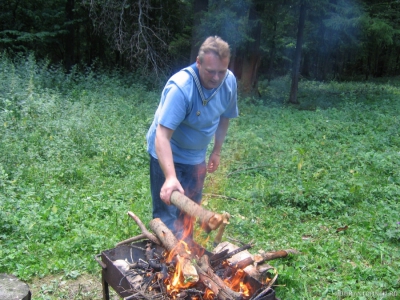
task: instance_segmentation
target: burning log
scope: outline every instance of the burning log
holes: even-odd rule
[[[224,300],[234,299],[235,300],[239,300],[243,298],[241,293],[236,292],[230,289],[224,282],[221,278],[216,275],[210,265],[209,260],[207,255],[203,255],[198,261],[198,265],[195,265],[200,278],[200,281],[208,287],[217,297],[217,299]]]
[[[209,259],[207,255],[202,255],[196,263],[193,259],[194,255],[185,248],[184,242],[178,241],[174,235],[159,218],[156,218],[151,221],[149,225],[151,229],[155,234],[162,244],[170,253],[175,253],[181,263],[182,274],[186,282],[188,281],[193,282],[199,281],[211,290],[217,297],[217,299],[224,300],[232,299],[234,300],[238,300],[242,299],[242,294],[231,290],[218,275],[215,274],[209,262]]]
[[[223,215],[209,211],[199,205],[195,202],[184,195],[177,191],[174,191],[171,196],[171,203],[176,206],[176,207],[190,216],[199,218],[200,222],[201,222],[202,228],[208,232],[217,229],[221,225],[224,220]]]
[[[225,227],[229,222],[230,215],[226,213],[221,215],[207,210],[178,192],[174,192],[171,197],[171,202],[186,214],[190,218],[198,217],[204,228],[210,230],[219,229],[213,243],[219,243],[212,254],[189,238],[188,245],[184,240],[178,241],[173,232],[158,218],[152,220],[149,224],[149,230],[133,212],[128,212],[129,216],[135,221],[141,230],[141,234],[116,244],[121,248],[130,247],[130,259],[114,259],[112,265],[124,276],[117,281],[111,274],[109,280],[119,287],[124,279],[129,284],[120,292],[130,294],[127,299],[151,299],[159,297],[166,299],[188,299],[193,297],[202,299],[237,300],[247,299],[252,300],[260,300],[269,292],[278,275],[275,269],[275,277],[271,279],[265,272],[275,268],[261,264],[266,261],[287,256],[298,252],[292,249],[269,252],[261,252],[255,256],[246,251],[252,247],[251,243],[239,247],[227,242],[220,243]],[[143,239],[150,240],[141,242],[142,247],[122,245]],[[132,251],[141,251],[138,261],[133,258]],[[164,253],[168,252],[167,258]]]
[[[176,255],[181,267],[182,274],[186,282],[197,282],[199,279],[196,269],[192,263],[190,253],[185,248],[183,242],[179,242],[174,235],[166,225],[158,218],[154,218],[149,224],[150,227],[160,241],[163,247],[165,247],[168,252],[170,252],[170,256]]]

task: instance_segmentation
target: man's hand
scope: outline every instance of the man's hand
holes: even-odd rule
[[[167,179],[164,183],[161,189],[160,193],[160,197],[162,201],[168,205],[171,205],[171,196],[172,192],[177,190],[178,191],[183,194],[184,194],[184,191],[180,183],[176,177],[172,177],[171,179]]]
[[[220,154],[215,152],[212,152],[209,158],[209,160],[207,166],[207,171],[210,173],[212,173],[217,170],[218,167],[220,163]]]
[[[157,128],[156,135],[155,144],[156,152],[161,169],[162,169],[166,179],[160,191],[160,197],[162,201],[168,205],[172,204],[171,203],[170,199],[173,191],[178,191],[184,195],[184,191],[181,185],[176,176],[172,153],[170,142],[173,132],[174,131],[159,124]]]

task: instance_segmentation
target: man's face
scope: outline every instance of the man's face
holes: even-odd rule
[[[203,58],[203,62],[201,64],[199,58],[197,58],[196,63],[199,70],[200,80],[203,87],[207,89],[212,89],[218,87],[224,78],[228,68],[229,62],[229,58],[220,59],[219,56],[211,52],[205,54]]]

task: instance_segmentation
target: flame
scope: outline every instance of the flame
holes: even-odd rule
[[[192,239],[192,237],[194,226],[195,218],[185,214],[182,221],[178,220],[174,225],[177,232],[182,232],[180,237],[178,237],[182,240],[185,240]]]
[[[176,259],[176,264],[174,272],[171,278],[166,280],[167,292],[171,295],[178,293],[181,289],[185,289],[191,287],[196,283],[189,281],[185,281],[182,270],[185,263],[187,263],[187,258],[182,257],[179,255],[177,255],[180,250],[181,252],[183,248],[187,254],[191,254],[191,250],[186,242],[182,240],[168,253],[166,260],[169,264],[175,257]]]
[[[249,286],[243,282],[246,275],[246,274],[243,269],[238,269],[235,273],[234,275],[229,278],[224,280],[224,281],[233,291],[242,293],[242,295],[246,297],[250,296],[251,291]]]
[[[207,288],[205,291],[204,297],[203,298],[207,300],[211,300],[214,299],[215,295],[213,291]]]
[[[240,284],[240,291],[243,295],[247,297],[250,296],[250,290],[248,286],[242,282]]]

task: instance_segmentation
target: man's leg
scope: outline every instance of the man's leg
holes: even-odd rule
[[[204,161],[203,163],[196,165],[175,164],[177,172],[177,176],[185,192],[185,196],[192,200],[198,204],[201,204],[203,186],[206,174],[206,165]],[[193,227],[194,223],[194,219],[178,210],[177,211],[177,219],[175,223],[176,233],[178,239],[192,239]]]
[[[153,218],[160,218],[169,229],[180,239],[183,237],[183,233],[187,231],[191,238],[192,229],[187,230],[187,221],[184,220],[185,215],[173,205],[167,205],[161,200],[160,195],[161,188],[165,181],[165,177],[161,168],[159,165],[158,160],[150,156],[150,174],[151,192],[153,203]],[[186,196],[197,203],[200,204],[202,196],[202,191],[206,174],[206,164],[204,162],[198,165],[188,165],[175,163],[175,169],[177,177],[185,191]]]
[[[153,158],[150,154],[150,178],[151,192],[153,207],[153,218],[160,218],[168,228],[172,230],[174,229],[174,225],[176,218],[177,213],[177,209],[175,206],[166,204],[161,200],[160,195],[161,188],[165,181],[165,177],[157,159]]]

